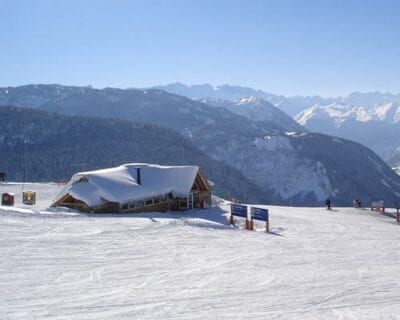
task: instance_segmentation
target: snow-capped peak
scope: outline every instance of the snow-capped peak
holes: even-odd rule
[[[351,106],[339,103],[335,103],[326,105],[315,105],[303,111],[295,116],[295,120],[302,125],[307,125],[308,121],[315,120],[329,119],[333,121],[336,126],[339,126],[346,121],[353,120],[360,122],[380,121],[390,123],[396,123],[400,121],[400,106],[392,102],[383,104],[374,106],[375,107],[367,106]]]
[[[311,120],[319,120],[329,118],[333,120],[338,125],[346,120],[350,116],[349,110],[347,110],[345,106],[335,103],[329,105],[323,106],[317,104],[307,109],[295,116],[295,120],[300,124],[305,125]]]

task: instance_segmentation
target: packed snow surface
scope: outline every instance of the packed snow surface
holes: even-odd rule
[[[228,226],[225,219],[229,204],[216,198],[214,208],[183,213],[155,213],[124,215],[90,215],[69,211],[49,211],[45,209],[61,187],[54,184],[0,184],[0,192],[14,192],[17,196],[16,207],[0,206],[0,319],[255,319],[400,319],[400,245],[400,227],[393,218],[369,211],[350,208],[335,208],[331,212],[321,208],[297,208],[269,206],[271,231],[268,235],[263,231],[263,223],[257,223],[257,232],[243,230],[243,221],[236,227]],[[31,207],[21,205],[21,189],[37,191],[38,204]]]

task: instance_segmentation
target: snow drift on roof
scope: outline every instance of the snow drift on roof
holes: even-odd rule
[[[108,202],[124,203],[167,194],[171,192],[174,197],[187,196],[192,187],[199,169],[199,166],[164,166],[142,163],[134,163],[130,164],[125,164],[118,167],[79,173],[75,174],[64,188],[58,194],[54,202],[57,202],[67,194],[86,203],[90,207],[96,207]],[[137,168],[140,168],[141,184],[137,184]]]

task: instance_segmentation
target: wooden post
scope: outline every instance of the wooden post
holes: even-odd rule
[[[232,225],[236,224],[234,223],[234,219],[233,215],[230,215],[229,223]]]
[[[250,220],[250,230],[254,231],[255,230],[254,227],[254,221],[252,220]]]
[[[246,230],[248,230],[253,231],[254,229],[254,223],[252,219],[250,220],[246,219]]]
[[[266,228],[266,233],[269,233],[269,221],[266,221],[265,230]]]
[[[400,223],[400,208],[397,208],[397,222]]]

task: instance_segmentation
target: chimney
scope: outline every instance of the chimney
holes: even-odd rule
[[[136,179],[139,186],[141,183],[141,173],[140,168],[136,168],[137,174],[137,179]]]

